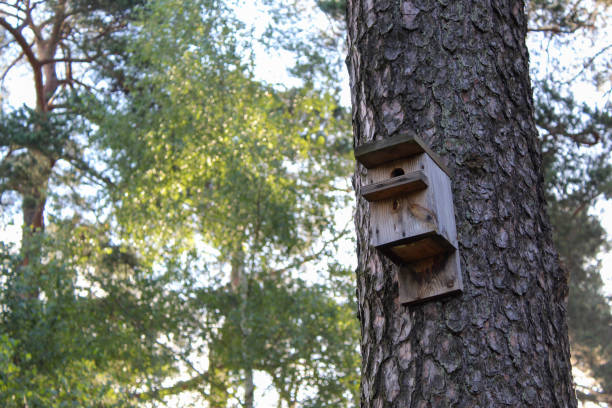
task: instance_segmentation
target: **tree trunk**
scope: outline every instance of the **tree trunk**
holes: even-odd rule
[[[248,339],[250,335],[250,330],[248,326],[247,310],[248,296],[248,278],[245,271],[245,255],[240,244],[238,248],[232,256],[230,280],[233,292],[238,294],[240,299],[240,311],[241,315],[240,322],[240,327],[242,334],[242,345],[241,350],[244,367],[244,408],[253,408],[254,404],[254,392],[255,388],[253,374],[253,370],[249,353],[249,348]]]
[[[534,120],[525,38],[526,22],[522,2],[505,0],[408,0],[348,0],[348,65],[350,74],[355,145],[413,130],[438,153],[453,172],[453,192],[464,286],[464,293],[414,306],[398,305],[397,267],[370,246],[369,204],[359,197],[355,218],[358,240],[357,288],[362,334],[362,407],[576,407],[572,382],[566,320],[567,281],[553,246],[543,193],[540,152]],[[365,181],[366,169],[358,164],[353,181],[358,196]]]

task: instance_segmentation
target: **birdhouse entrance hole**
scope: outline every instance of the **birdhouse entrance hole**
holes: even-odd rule
[[[405,174],[404,170],[401,168],[396,168],[391,172],[391,176],[392,178],[400,176]]]

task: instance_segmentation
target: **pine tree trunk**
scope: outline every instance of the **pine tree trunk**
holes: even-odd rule
[[[543,194],[540,152],[534,120],[525,38],[526,22],[522,2],[505,0],[411,0],[348,0],[348,64],[351,80],[355,145],[413,130],[439,154],[453,172],[453,192],[464,285],[463,294],[414,306],[398,305],[397,267],[370,246],[369,203],[359,198],[355,218],[358,237],[357,291],[362,332],[362,407],[575,407],[566,323],[567,282],[554,249]],[[353,181],[358,197],[365,180],[366,169],[358,165]]]

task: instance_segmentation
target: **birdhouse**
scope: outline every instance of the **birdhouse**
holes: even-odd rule
[[[366,184],[361,187],[361,194],[370,204],[370,243],[400,267],[398,276],[400,303],[413,303],[461,291],[462,286],[451,184],[451,174],[438,156],[430,150],[426,144],[415,135],[400,135],[380,141],[370,142],[355,149],[355,159],[367,169]]]

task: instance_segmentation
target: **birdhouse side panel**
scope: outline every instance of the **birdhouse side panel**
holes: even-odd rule
[[[446,237],[453,246],[457,249],[457,238],[454,209],[451,185],[451,181],[448,175],[427,155],[424,161],[425,171],[430,181],[428,188],[430,194],[429,207],[437,216],[437,225],[439,233]]]

